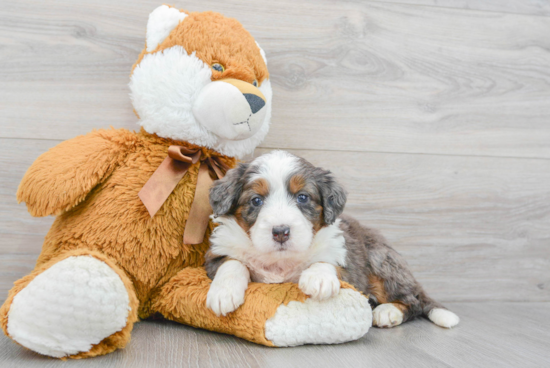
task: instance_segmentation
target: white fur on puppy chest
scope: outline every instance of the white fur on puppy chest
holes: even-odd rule
[[[130,309],[128,293],[120,277],[105,263],[91,256],[72,256],[56,264],[37,276],[22,290],[14,298],[8,314],[7,332],[18,343],[36,352],[57,358],[88,351],[105,338],[123,329],[126,325]]]

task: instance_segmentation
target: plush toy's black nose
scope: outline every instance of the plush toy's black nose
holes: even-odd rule
[[[290,230],[289,226],[285,225],[280,225],[282,226],[276,226],[272,228],[273,239],[281,244],[288,240],[290,235]]]
[[[265,106],[265,101],[260,97],[254,94],[249,93],[245,93],[243,94],[247,101],[251,109],[253,114],[254,114],[258,111],[264,106]]]

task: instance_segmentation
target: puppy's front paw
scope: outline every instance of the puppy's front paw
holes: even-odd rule
[[[316,300],[324,300],[332,297],[338,295],[340,288],[340,282],[337,276],[335,267],[329,264],[323,263],[315,263],[307,269],[303,271],[299,280],[299,287],[305,294],[310,296]]]
[[[219,285],[222,283],[215,284],[213,282],[207,295],[207,307],[211,309],[218,316],[222,315],[224,316],[234,311],[244,303],[245,289],[240,288],[229,284]]]
[[[393,303],[387,303],[385,304],[381,304],[376,307],[373,312],[373,325],[382,328],[389,328],[402,324],[404,315],[402,311],[396,307]]]
[[[229,313],[234,311],[244,303],[246,289],[247,289],[250,276],[248,269],[238,261],[231,260],[224,263],[219,269],[210,287],[207,297],[206,305],[218,316],[222,315],[225,316]]]

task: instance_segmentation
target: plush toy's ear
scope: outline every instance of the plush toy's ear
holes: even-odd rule
[[[156,49],[159,44],[163,42],[170,33],[178,24],[186,18],[188,14],[179,11],[178,9],[170,7],[166,5],[162,5],[155,9],[149,16],[147,27],[146,40],[147,52],[150,52]]]
[[[266,65],[267,65],[267,60],[266,55],[264,51],[261,47],[257,41],[256,40],[256,44],[260,51],[260,53]]]

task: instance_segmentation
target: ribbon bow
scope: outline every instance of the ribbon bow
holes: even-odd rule
[[[144,186],[138,194],[152,218],[161,207],[191,166],[201,160],[194,197],[185,227],[183,240],[185,244],[198,244],[202,243],[212,210],[209,201],[209,189],[213,182],[210,171],[219,179],[223,178],[224,174],[229,168],[217,157],[202,156],[201,148],[191,149],[186,147],[173,145],[168,148],[168,155]]]

